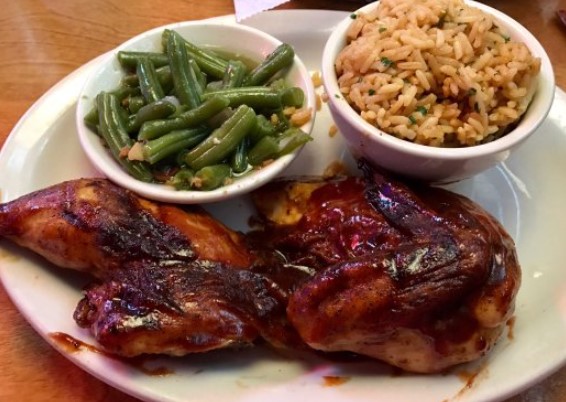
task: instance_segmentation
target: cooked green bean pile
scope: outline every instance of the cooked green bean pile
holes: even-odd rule
[[[242,60],[225,56],[190,43],[173,30],[164,30],[162,37],[163,52],[119,51],[117,58],[126,72],[119,87],[111,91],[98,93],[94,107],[84,118],[86,125],[99,135],[113,156],[132,177],[145,182],[167,183],[181,190],[210,190],[226,185],[238,177],[263,166],[304,144],[312,138],[298,127],[304,123],[304,119],[293,120],[293,113],[297,111],[310,118],[311,111],[303,108],[305,96],[301,88],[288,86],[283,76],[293,63],[294,51],[290,45],[282,44],[256,66],[250,67]]]

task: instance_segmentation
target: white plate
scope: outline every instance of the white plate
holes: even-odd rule
[[[180,358],[161,358],[147,362],[151,367],[166,367],[172,374],[152,377],[136,366],[87,351],[68,353],[49,337],[51,333],[62,332],[91,344],[95,343],[88,334],[76,326],[72,317],[85,277],[58,269],[5,241],[0,241],[0,278],[17,307],[43,337],[76,364],[111,385],[144,400],[169,401],[280,401],[317,399],[323,401],[431,401],[455,400],[459,402],[498,400],[520,391],[549,374],[566,362],[566,271],[564,267],[566,251],[562,241],[566,222],[563,204],[566,197],[566,118],[559,113],[566,108],[566,93],[557,89],[554,107],[539,130],[507,163],[451,188],[477,201],[498,218],[516,240],[523,271],[523,283],[518,297],[513,336],[505,336],[483,362],[443,375],[399,375],[384,365],[369,361],[333,361],[320,356],[287,354],[283,355],[262,347],[237,352],[223,351]],[[80,149],[74,122],[74,108],[81,85],[99,61],[94,60],[60,82],[39,100],[20,121],[6,142],[0,156],[0,188],[3,202],[29,192],[63,180],[96,174]],[[309,69],[317,71],[324,42],[335,24],[345,16],[344,12],[291,10],[261,13],[245,22],[294,45]],[[331,121],[324,107],[317,117],[314,131],[315,141],[308,146],[290,169],[289,174],[318,174],[333,160],[343,160],[351,164],[339,136],[331,137],[327,134]],[[245,198],[228,203],[212,205],[209,210],[229,225],[244,230],[249,208]],[[458,372],[481,370],[469,388]],[[331,387],[324,376],[341,376],[346,382]],[[233,24],[232,16],[218,19]]]

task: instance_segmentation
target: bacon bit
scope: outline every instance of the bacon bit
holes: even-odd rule
[[[297,110],[295,107],[291,106],[287,107],[286,106],[283,110],[283,114],[286,116],[290,116],[294,114]]]
[[[118,155],[121,159],[128,157],[129,151],[130,151],[130,147],[123,147],[120,151]]]
[[[321,76],[320,71],[313,71],[311,74],[311,79],[315,88],[320,87],[322,84],[322,80]]]
[[[132,146],[127,153],[127,157],[129,160],[142,161],[144,160],[143,150],[142,143],[140,142],[136,142]]]
[[[323,176],[325,179],[329,179],[341,176],[345,176],[348,175],[348,170],[344,164],[343,162],[337,160],[332,162],[324,169]]]
[[[197,189],[202,187],[202,179],[198,177],[194,177],[191,181],[191,186]]]
[[[317,93],[316,93],[315,97],[316,105],[316,110],[319,111],[320,111],[322,106],[322,102],[321,95]]]
[[[329,129],[328,133],[329,137],[333,138],[333,137],[337,134],[338,130],[337,126],[334,124],[332,124]]]

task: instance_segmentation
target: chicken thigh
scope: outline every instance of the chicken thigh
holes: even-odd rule
[[[242,234],[229,229],[198,207],[183,208],[148,201],[103,179],[80,179],[62,183],[27,195],[0,206],[0,235],[36,252],[57,265],[85,272],[98,279],[87,288],[73,316],[80,327],[88,328],[105,351],[125,356],[155,353],[179,355],[228,347],[252,345],[260,336],[275,344],[287,343],[295,334],[285,317],[286,295],[268,278],[247,271],[256,257],[251,253]]]

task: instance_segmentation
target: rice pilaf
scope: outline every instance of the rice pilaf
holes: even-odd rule
[[[341,92],[354,109],[369,123],[399,138],[426,145],[444,147],[456,147],[476,145],[490,141],[503,135],[521,118],[534,94],[541,65],[540,59],[533,56],[525,44],[514,41],[498,27],[492,16],[459,0],[381,0],[376,8],[367,13],[354,15],[348,33],[348,45],[340,52],[335,65]]]

